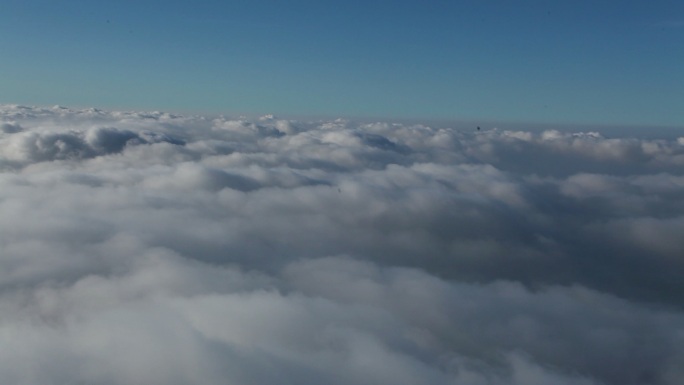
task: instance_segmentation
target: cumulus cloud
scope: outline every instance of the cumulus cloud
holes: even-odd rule
[[[267,116],[258,119],[175,115],[161,112],[122,112],[0,105],[0,347],[0,383],[298,384],[679,384],[684,376],[684,246],[683,138],[607,137],[598,132],[470,130],[384,122],[364,123],[344,120],[296,121]]]

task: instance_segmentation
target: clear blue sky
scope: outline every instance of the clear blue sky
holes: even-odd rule
[[[106,1],[2,0],[0,8],[0,103],[80,106],[222,113],[274,113],[278,114],[463,120],[484,119],[498,121],[670,125],[684,125],[684,1],[492,1],[316,0],[182,1],[164,0]]]

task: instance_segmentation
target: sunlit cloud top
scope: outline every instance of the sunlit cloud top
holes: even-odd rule
[[[146,112],[0,105],[0,383],[210,384],[533,384],[679,384],[684,374],[684,241],[684,137],[639,138],[592,131],[479,129],[347,120],[291,120],[268,116],[253,119]]]

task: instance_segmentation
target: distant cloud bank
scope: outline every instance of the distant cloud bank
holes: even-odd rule
[[[600,132],[474,130],[470,128],[439,129],[423,125],[339,120],[295,121],[266,116],[258,119],[212,118],[153,112],[121,112],[0,105],[0,383],[7,384],[466,384],[679,385],[684,373],[684,138],[645,139],[603,136]]]

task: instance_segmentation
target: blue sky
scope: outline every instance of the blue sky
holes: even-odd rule
[[[332,2],[303,0],[281,1],[48,1],[4,0],[0,5],[0,102],[40,105],[96,106],[105,108],[156,109],[189,112],[300,115],[530,122],[682,126],[684,122],[684,1],[407,1],[353,0]]]

